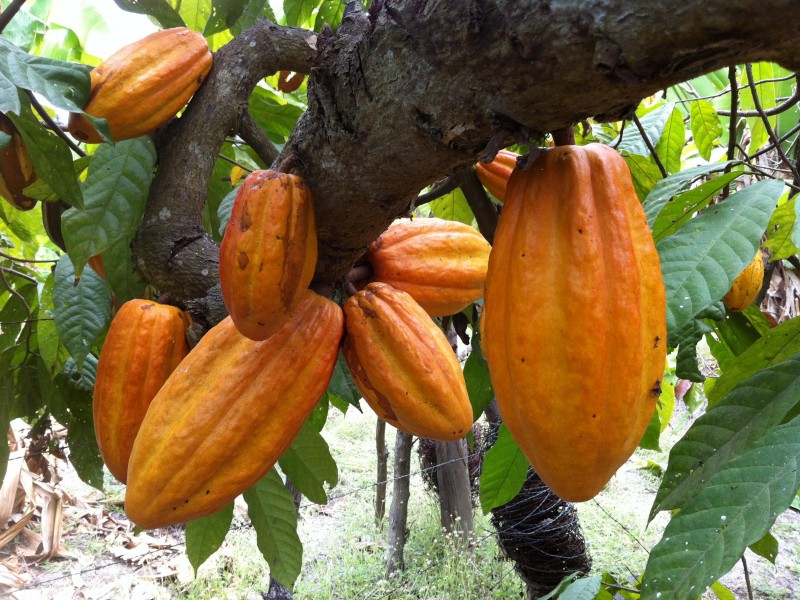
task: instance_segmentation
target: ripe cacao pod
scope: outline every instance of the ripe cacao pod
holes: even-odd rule
[[[0,151],[0,196],[20,211],[27,211],[35,207],[37,201],[24,195],[23,190],[37,179],[33,166],[23,142],[22,138],[10,119],[3,114],[0,114],[0,132],[10,135],[11,139]]]
[[[762,255],[760,249],[758,249],[754,258],[748,265],[735,279],[730,290],[726,294],[722,300],[727,309],[736,312],[740,312],[753,303],[761,289],[764,277],[765,267]]]
[[[123,304],[113,319],[99,357],[93,399],[94,427],[101,455],[113,476],[123,483],[127,480],[128,463],[134,440],[151,402],[163,384],[189,351],[184,333],[188,320],[179,308],[135,298]]]
[[[431,316],[443,316],[455,314],[482,296],[491,246],[478,231],[462,223],[435,218],[410,219],[397,220],[369,247],[367,256],[373,270],[372,280],[386,283],[409,294]]]
[[[107,119],[112,138],[118,141],[140,136],[161,127],[176,115],[198,89],[211,69],[213,59],[208,44],[202,34],[183,27],[177,27],[156,32],[122,48],[92,70],[90,95],[84,111],[93,116]],[[70,133],[78,140],[91,143],[99,143],[104,141],[89,120],[81,113],[71,113],[68,124]]]
[[[282,327],[288,318],[289,313],[307,289],[313,276],[317,257],[317,241],[312,198],[308,188],[300,177],[271,170],[257,170],[249,175],[239,188],[220,248],[219,261],[219,274],[223,299],[234,323],[241,333],[255,341],[264,340]]]
[[[508,180],[513,170],[516,166],[516,162],[519,155],[513,152],[505,150],[500,150],[494,159],[489,163],[479,162],[475,165],[476,175],[485,188],[496,198],[504,203]]]
[[[255,342],[242,336],[228,317],[204,336],[170,377],[153,400],[134,444],[129,467],[125,511],[134,523],[148,529],[186,521],[216,512],[258,481],[288,448],[326,389],[336,363],[343,330],[343,314],[338,304],[307,290],[284,327],[264,342]]]
[[[659,260],[648,225],[625,162],[612,148],[597,144],[582,146],[563,146],[543,150],[529,169],[512,173],[495,237],[486,281],[482,343],[501,414],[510,431],[535,470],[557,495],[567,501],[582,501],[594,497],[634,451],[651,420],[659,395],[666,355],[666,300]]]
[[[460,439],[468,432],[472,424],[472,410],[460,364],[445,335],[411,296],[384,283],[373,282],[347,300],[344,306],[346,329],[342,351],[355,381],[364,398],[379,417],[397,428],[417,436],[448,441]]]

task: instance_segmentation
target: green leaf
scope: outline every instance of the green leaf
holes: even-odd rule
[[[233,27],[233,26],[243,14],[247,1],[245,0],[212,0],[211,14],[205,25],[203,32],[203,36],[209,36]]]
[[[76,285],[74,269],[69,257],[65,255],[57,263],[55,273],[54,300],[54,319],[59,336],[80,370],[84,360],[91,351],[93,345],[109,320],[111,312],[111,294],[107,283],[89,269]]]
[[[769,561],[774,565],[779,552],[779,541],[768,531],[761,539],[756,542],[749,545],[750,550]]]
[[[572,574],[565,576],[559,583],[556,588],[544,596],[543,596],[538,600],[550,600],[558,597],[579,575],[578,573],[572,573]]]
[[[696,382],[702,382],[706,379],[699,370],[697,359],[697,345],[704,335],[711,332],[712,328],[699,319],[693,319],[678,332],[673,337],[670,342],[678,346],[678,351],[676,357],[676,364],[675,373],[678,378]]]
[[[324,486],[327,481],[330,488],[334,487],[338,481],[338,469],[335,461],[331,455],[327,442],[312,426],[306,423],[300,431],[290,447],[279,459],[280,468],[298,490],[312,501],[318,504],[326,504],[328,500]]]
[[[661,172],[650,157],[646,156],[624,153],[623,157],[630,170],[635,190],[640,200],[644,200],[662,178]]]
[[[165,29],[175,27],[185,27],[186,24],[178,13],[170,4],[167,0],[114,0],[115,4],[123,10],[134,13],[147,15],[152,17]]]
[[[726,365],[723,373],[717,380],[714,386],[708,393],[709,400],[711,404],[718,402],[741,382],[768,367],[780,364],[800,351],[800,319],[789,319],[762,337],[758,338],[739,354],[731,364]]]
[[[41,320],[38,324],[36,331],[41,359],[51,380],[59,373],[69,357],[69,353],[59,337],[53,317],[54,311],[54,299],[53,299],[55,276],[51,273],[47,278],[41,292],[39,303],[39,310],[40,318],[50,320]]]
[[[59,61],[39,56],[33,56],[24,52],[8,41],[0,37],[0,79],[6,79],[19,88],[32,91],[43,96],[54,106],[69,111],[80,111],[88,99],[90,88],[90,67],[82,64]],[[3,102],[0,106],[0,112],[12,112],[19,113],[19,109],[12,109]],[[4,98],[8,95],[2,94],[0,98]]]
[[[572,583],[558,596],[559,600],[593,600],[600,591],[601,585],[601,576],[595,576],[586,578],[578,579]]]
[[[62,215],[62,229],[69,254],[79,276],[88,258],[106,252],[116,241],[130,242],[142,219],[156,160],[155,146],[149,136],[119,142],[113,145],[103,144],[96,151],[83,186],[85,209],[69,209]]]
[[[650,520],[660,511],[683,507],[706,488],[712,477],[728,468],[730,462],[753,447],[756,442],[776,427],[800,400],[800,352],[789,359],[762,371],[740,384],[720,402],[698,418],[684,436],[671,450],[667,470],[657,494],[650,513]]]
[[[234,35],[238,35],[243,31],[251,27],[260,18],[266,18],[273,22],[277,22],[273,11],[267,0],[249,0],[246,4],[246,6],[240,19],[234,25],[232,29]]]
[[[296,530],[297,515],[292,495],[286,488],[280,476],[273,469],[252,488],[242,494],[248,506],[248,514],[256,531],[258,548],[270,566],[270,575],[288,588],[292,587],[301,570],[303,547]]]
[[[310,22],[313,12],[320,3],[320,0],[284,0],[283,7],[286,18],[286,23],[288,26],[301,27],[307,27]]]
[[[8,436],[6,434],[6,439],[0,441],[0,482],[2,482],[6,473],[10,452]],[[5,402],[0,402],[0,431],[8,432],[10,427],[9,408],[9,403]],[[5,389],[10,388],[9,381],[11,374],[7,373],[2,377],[0,377],[0,385]]]
[[[493,446],[487,451],[483,463],[479,486],[481,507],[485,515],[494,508],[506,504],[518,494],[524,485],[530,465],[508,430],[505,424],[501,424],[497,439]]]
[[[456,188],[455,190],[431,202],[429,206],[431,211],[431,216],[437,217],[442,219],[461,222],[469,225],[473,224],[474,216],[464,195],[460,188]]]
[[[723,132],[722,124],[714,106],[709,102],[705,100],[696,100],[690,103],[690,109],[691,129],[696,146],[701,156],[708,162],[715,142]]]
[[[147,284],[141,278],[134,265],[129,240],[121,239],[113,243],[101,256],[108,284],[113,292],[122,303],[131,299],[144,297]]]
[[[25,188],[25,195],[31,198],[44,202],[57,202],[61,197],[42,179],[37,178],[32,184]],[[88,167],[92,159],[91,155],[76,158],[73,162],[74,175],[76,180]]]
[[[659,415],[657,411],[654,412],[642,438],[639,443],[639,447],[650,450],[659,451],[661,450],[660,445],[661,423]]]
[[[472,349],[464,367],[464,376],[470,401],[473,409],[473,421],[477,420],[494,397],[494,392],[488,368],[488,364],[482,354],[479,334],[477,329],[472,332],[471,343]]]
[[[336,32],[341,22],[346,5],[343,0],[323,0],[318,11],[314,26],[314,31],[319,32],[326,23]]]
[[[655,146],[661,137],[667,123],[673,113],[674,103],[668,103],[654,109],[642,116],[639,120],[652,146]],[[638,129],[633,123],[628,123],[623,132],[621,142],[617,145],[618,138],[609,145],[618,147],[619,153],[636,155],[647,158],[651,154],[645,141]]]
[[[303,112],[301,107],[286,103],[280,103],[275,95],[260,87],[256,87],[250,97],[249,102],[249,110],[254,119],[274,143],[281,144],[285,142]]]
[[[235,199],[239,189],[238,187],[229,192],[222,200],[218,208],[217,212],[220,224],[219,229],[219,234],[220,238],[223,236],[228,223]]]
[[[194,569],[195,575],[202,564],[220,548],[230,528],[233,519],[234,503],[232,502],[212,515],[189,521],[185,524],[186,550],[187,556]]]
[[[360,404],[361,394],[353,380],[346,362],[342,353],[340,351],[337,361],[327,392],[331,394],[353,406],[360,409]]]
[[[688,189],[694,181],[711,173],[724,170],[729,164],[739,164],[735,162],[724,162],[705,165],[685,170],[663,179],[656,184],[643,202],[649,225],[653,228],[656,219],[668,201],[676,195]]]
[[[663,132],[655,148],[657,154],[661,160],[664,166],[669,173],[675,173],[680,172],[682,151],[686,143],[685,130],[685,126],[682,114],[678,108],[673,108],[672,112],[664,127]]]
[[[714,593],[719,600],[736,600],[735,595],[726,587],[718,581],[710,586],[711,591]]]
[[[734,566],[748,545],[758,541],[769,529],[779,514],[791,504],[800,483],[800,416],[788,423],[771,429],[749,450],[721,464],[702,489],[672,519],[665,529],[662,540],[652,549],[643,577],[641,600],[653,600],[657,598],[694,598]]]
[[[733,195],[724,202],[712,207],[704,214],[692,220],[675,234],[657,243],[667,295],[667,331],[675,331],[682,327],[697,314],[723,297],[730,288],[735,277],[751,261],[759,245],[761,236],[783,188],[781,181],[761,181]]]
[[[767,228],[767,241],[762,245],[770,251],[772,262],[785,259],[800,253],[800,205],[797,201],[797,194],[789,200],[780,204],[773,213]]]

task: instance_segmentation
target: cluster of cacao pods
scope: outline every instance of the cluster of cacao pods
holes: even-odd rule
[[[203,35],[182,26],[156,32],[122,48],[92,70],[90,95],[83,112],[93,116],[106,119],[112,138],[117,141],[137,137],[155,130],[173,118],[199,88],[212,67],[212,54]],[[68,126],[70,133],[81,142],[99,143],[104,140],[83,113],[71,113]]]
[[[5,114],[0,114],[0,131],[11,138],[4,147],[0,148],[0,196],[16,209],[22,211],[30,210],[35,207],[37,201],[24,195],[24,189],[36,180],[36,175],[31,161],[21,136],[9,118]]]

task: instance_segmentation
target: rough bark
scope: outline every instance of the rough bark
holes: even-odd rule
[[[325,282],[338,282],[361,253],[394,218],[408,211],[417,193],[427,185],[514,141],[526,141],[591,116],[615,120],[629,113],[639,100],[668,86],[728,65],[769,59],[797,71],[800,67],[795,37],[800,25],[800,5],[794,0],[666,0],[657,4],[644,0],[469,0],[377,0],[367,15],[350,6],[338,32],[322,31],[314,53],[310,36],[261,22],[218,52],[212,74],[184,116],[159,145],[160,164],[142,232],[133,244],[139,267],[151,282],[194,310],[195,316],[214,324],[225,313],[217,288],[216,247],[202,231],[199,216],[209,175],[223,135],[234,130],[253,85],[261,77],[280,68],[306,72],[311,61],[308,111],[303,115],[278,161],[307,179],[315,198],[320,249],[316,279]]]
[[[439,501],[442,527],[465,546],[469,545],[473,531],[472,499],[471,495],[466,440],[463,439],[451,442],[436,441],[436,455],[439,466],[437,470]]]
[[[386,423],[382,419],[378,418],[376,422],[376,445],[377,467],[377,479],[375,503],[375,518],[376,526],[381,527],[385,514],[389,451],[385,442]]]
[[[386,559],[387,576],[398,570],[404,569],[404,549],[407,533],[408,502],[410,497],[410,461],[412,441],[412,435],[398,430],[396,437],[394,467],[394,481],[392,502],[390,510],[390,521]]]

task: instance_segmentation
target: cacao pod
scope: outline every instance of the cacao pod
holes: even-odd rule
[[[753,303],[760,291],[763,283],[765,267],[762,255],[759,248],[754,258],[748,265],[735,279],[731,288],[722,299],[727,309],[736,312],[740,312]]]
[[[513,152],[505,150],[500,150],[494,159],[489,163],[479,162],[475,165],[476,175],[485,188],[496,198],[502,202],[505,201],[506,190],[509,177],[516,166],[516,162],[519,155]]]
[[[179,27],[156,32],[122,48],[92,70],[90,95],[84,111],[93,116],[107,119],[112,138],[117,141],[137,137],[153,131],[171,120],[198,89],[211,69],[213,59],[208,44],[202,34],[183,27]],[[70,133],[78,140],[91,143],[99,143],[104,141],[89,120],[81,113],[71,113],[68,124]]]
[[[280,91],[286,93],[291,93],[297,90],[301,86],[305,76],[303,73],[294,73],[290,71],[282,70],[279,74],[278,82],[277,86]]]
[[[94,272],[104,280],[107,281],[107,277],[105,271],[103,261],[101,255],[96,255],[88,258],[87,262]]]
[[[129,518],[139,526],[149,529],[186,521],[216,512],[254,484],[269,471],[289,446],[327,387],[337,360],[343,328],[343,314],[338,304],[307,290],[284,327],[264,342],[255,342],[241,335],[228,317],[205,335],[170,377],[153,400],[135,441],[129,464],[126,509]]]
[[[256,170],[245,179],[237,193],[220,248],[219,259],[219,274],[223,299],[234,323],[241,333],[255,341],[264,340],[283,326],[291,310],[307,289],[313,276],[317,257],[317,242],[312,199],[308,188],[300,177],[271,170]]]
[[[417,436],[448,441],[460,439],[469,431],[472,424],[472,410],[460,364],[445,335],[411,296],[384,283],[373,282],[347,300],[344,305],[346,332],[342,351],[355,381],[364,398],[379,417],[397,428]]]
[[[529,169],[512,173],[494,240],[486,282],[482,343],[501,414],[510,431],[534,469],[551,489],[565,501],[582,501],[594,497],[634,451],[651,420],[659,395],[666,355],[666,301],[658,254],[625,162],[611,147],[592,144],[544,149]]]
[[[0,151],[0,196],[20,211],[27,211],[35,207],[37,201],[24,195],[23,190],[37,179],[33,166],[21,136],[9,118],[0,113],[0,132],[10,135],[11,139]]]
[[[188,322],[180,309],[146,300],[134,299],[123,304],[112,321],[99,357],[93,399],[94,426],[100,452],[111,474],[124,484],[127,478],[128,463],[133,443],[150,403],[169,376],[189,351],[184,332]]]
[[[411,295],[418,304],[431,316],[443,316],[455,314],[482,296],[491,246],[478,231],[462,223],[435,218],[409,219],[395,221],[369,248],[367,256],[373,270],[372,280],[387,283]]]

